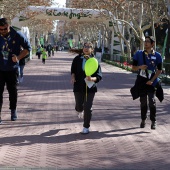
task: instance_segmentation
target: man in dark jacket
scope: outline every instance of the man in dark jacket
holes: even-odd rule
[[[132,69],[135,71],[138,71],[138,78],[136,84],[139,91],[140,102],[141,110],[141,118],[142,120],[140,126],[142,128],[144,128],[146,123],[148,105],[147,104],[147,99],[149,102],[150,115],[151,125],[151,129],[156,129],[156,110],[155,91],[155,84],[158,84],[157,79],[158,81],[158,77],[162,70],[162,59],[161,55],[157,52],[153,50],[154,44],[155,41],[153,37],[149,36],[145,38],[144,46],[146,50],[142,51],[142,50],[137,51],[133,58],[133,65]],[[138,97],[136,93],[134,97]],[[134,91],[136,87],[132,90]]]
[[[27,55],[31,49],[30,43],[29,43],[27,39],[23,34],[16,31],[10,26],[7,19],[5,18],[0,18],[0,116],[3,102],[3,93],[5,84],[6,84],[9,95],[10,107],[9,107],[11,111],[11,121],[13,121],[17,120],[17,109],[16,111],[17,103],[17,95],[18,95],[17,91],[17,87],[18,69],[19,61]],[[22,46],[23,50],[21,52],[21,48]],[[0,117],[0,124],[1,122],[1,115]]]
[[[46,48],[46,50],[48,53],[48,57],[51,57],[52,47],[51,43],[50,45],[49,43]]]

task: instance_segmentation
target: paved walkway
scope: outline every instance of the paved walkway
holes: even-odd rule
[[[147,124],[145,129],[139,129],[140,120],[139,101],[137,100],[133,101],[130,94],[129,89],[134,83],[135,75],[113,66],[101,63],[103,74],[103,81],[98,84],[98,92],[95,97],[93,109],[93,116],[90,129],[91,133],[87,135],[82,135],[79,133],[82,129],[82,120],[78,119],[74,110],[74,99],[72,89],[70,82],[70,66],[74,55],[63,52],[57,52],[54,57],[47,59],[45,66],[35,57],[26,65],[25,70],[24,82],[19,85],[19,90],[18,107],[19,119],[15,122],[10,121],[8,94],[6,90],[4,94],[4,102],[2,114],[3,123],[0,127],[0,170],[13,169],[17,170],[26,169],[81,169],[79,170],[96,169],[127,170],[170,170],[170,88],[164,85],[165,99],[162,104],[157,100],[157,114],[158,125],[156,130],[150,130],[150,121],[147,119]]]

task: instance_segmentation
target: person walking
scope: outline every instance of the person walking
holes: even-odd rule
[[[144,51],[140,50],[136,52],[133,58],[133,63],[132,70],[137,71],[138,71],[137,82],[138,80],[139,90],[140,103],[141,113],[141,118],[142,120],[140,124],[140,128],[144,128],[146,124],[148,105],[148,100],[149,102],[150,117],[151,123],[151,129],[156,129],[156,110],[155,91],[156,90],[155,83],[160,84],[156,81],[158,81],[158,77],[162,71],[162,58],[159,52],[154,51],[155,38],[151,36],[147,36],[146,38],[145,36],[144,46],[145,50]]]
[[[80,54],[73,59],[71,67],[71,82],[73,85],[73,89],[75,100],[75,110],[77,111],[79,119],[80,117],[85,119],[84,120],[83,129],[81,133],[84,134],[88,134],[89,132],[90,123],[92,115],[92,107],[95,94],[97,91],[97,84],[102,78],[102,74],[100,65],[98,65],[97,71],[93,74],[90,76],[86,76],[84,68],[86,62],[89,58],[94,57],[93,50],[93,45],[91,42],[87,42],[86,44],[85,42],[83,49],[70,49],[70,52],[74,52]],[[90,88],[86,85],[85,78],[88,82],[89,81],[94,83],[92,87]]]
[[[53,46],[49,43],[46,48],[46,50],[48,53],[48,57],[51,57],[52,47]]]
[[[42,52],[42,48],[39,44],[37,47],[36,54],[38,57],[39,60],[41,57]]]
[[[6,84],[9,95],[9,108],[11,111],[11,121],[13,121],[17,120],[18,115],[17,114],[17,97],[18,93],[17,90],[17,86],[18,70],[19,60],[23,58],[28,54],[31,49],[31,48],[30,44],[25,36],[21,33],[14,30],[9,24],[8,20],[5,18],[0,18],[0,115],[1,115],[2,106],[3,102],[3,95],[5,84]],[[2,122],[1,117],[0,118],[0,123]],[[21,48],[22,46],[23,50],[21,52]]]
[[[19,72],[18,83],[22,83],[24,78],[23,75],[24,77],[24,69],[26,61],[25,61],[28,57],[29,59],[30,54],[27,55],[23,58],[19,60],[19,68],[18,66],[19,70],[18,68]]]
[[[54,56],[55,46],[53,46],[52,49],[52,56]]]
[[[44,65],[47,58],[47,53],[44,47],[42,54],[42,62]]]

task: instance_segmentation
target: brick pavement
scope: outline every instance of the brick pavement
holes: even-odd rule
[[[74,55],[63,52],[57,52],[54,57],[48,58],[44,66],[36,57],[27,64],[24,71],[25,74],[23,83],[19,85],[19,92],[18,105],[19,119],[15,122],[11,122],[9,109],[8,94],[6,89],[4,93],[4,101],[2,113],[3,124],[0,127],[0,170],[4,170],[9,169],[14,170],[47,169],[81,169],[79,170],[96,169],[127,170],[170,170],[170,109],[169,105],[170,101],[170,90],[169,86],[164,86],[165,96],[165,100],[161,103],[157,101],[158,123],[157,130],[150,130],[150,121],[147,119],[147,124],[145,129],[139,129],[140,120],[139,101],[137,100],[133,101],[130,95],[129,90],[133,84],[135,79],[135,75],[119,68],[103,63],[102,62],[103,79],[98,86],[98,91],[95,97],[93,109],[93,117],[91,123],[91,133],[87,135],[82,135],[79,133],[82,129],[82,120],[77,118],[74,109],[74,101],[72,89],[70,82],[70,66]]]

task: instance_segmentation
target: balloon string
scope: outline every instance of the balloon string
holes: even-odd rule
[[[87,83],[86,85],[86,103],[87,101]]]

